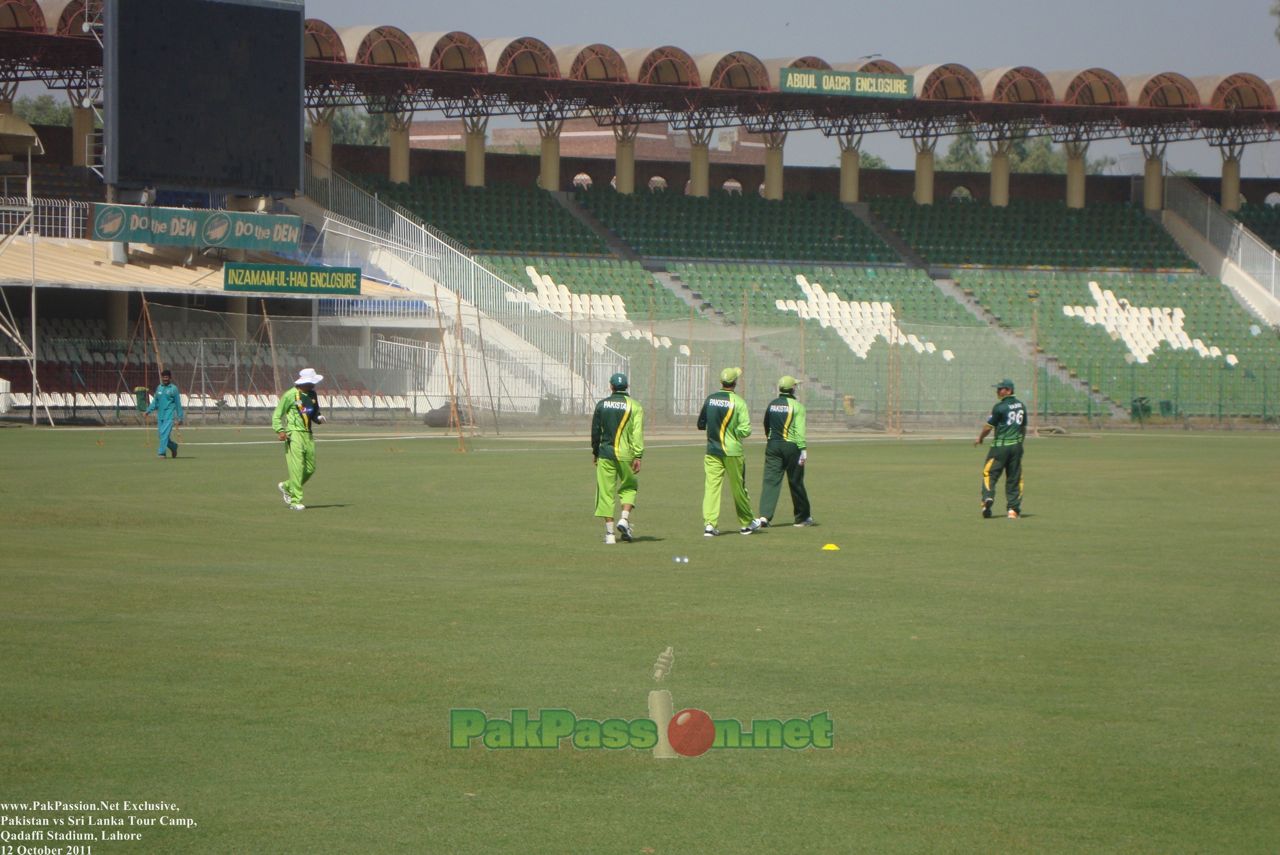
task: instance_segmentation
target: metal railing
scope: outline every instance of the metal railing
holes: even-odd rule
[[[592,342],[590,336],[583,332],[584,322],[531,306],[521,291],[475,260],[469,251],[456,241],[415,220],[408,212],[390,207],[336,172],[323,176],[316,175],[313,162],[307,159],[303,185],[308,198],[340,217],[385,236],[385,246],[427,276],[556,361],[568,365],[594,388],[604,388],[610,372],[627,369],[628,358],[615,350]],[[612,370],[596,369],[597,365],[613,365]]]
[[[1276,252],[1242,224],[1223,211],[1214,199],[1206,195],[1185,178],[1169,174],[1165,180],[1165,207],[1177,214],[1228,259],[1237,265],[1275,299],[1280,302],[1280,266]]]
[[[38,235],[45,237],[82,239],[87,237],[90,203],[79,201],[36,198],[32,200],[33,221],[32,226]],[[9,234],[20,224],[25,214],[27,203],[26,197],[7,196],[0,198],[0,234]]]

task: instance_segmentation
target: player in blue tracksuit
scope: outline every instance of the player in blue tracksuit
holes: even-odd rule
[[[156,413],[159,441],[157,453],[159,458],[166,458],[166,452],[171,452],[173,459],[178,456],[178,446],[170,437],[175,424],[181,425],[185,416],[178,387],[172,383],[170,371],[164,369],[161,373],[161,381],[148,408],[145,413]]]

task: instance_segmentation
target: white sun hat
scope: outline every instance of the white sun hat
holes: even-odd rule
[[[317,374],[314,369],[308,367],[301,370],[297,379],[294,385],[311,384],[318,384],[324,379],[323,375]]]

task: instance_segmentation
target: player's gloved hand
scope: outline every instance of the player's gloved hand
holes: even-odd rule
[[[800,466],[804,466],[806,462],[807,458],[807,449],[800,451],[798,463]]]

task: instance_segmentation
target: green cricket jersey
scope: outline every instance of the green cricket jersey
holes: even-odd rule
[[[742,439],[752,435],[746,401],[733,391],[723,389],[707,397],[698,418],[697,427],[707,432],[707,447],[706,454],[718,457],[739,457],[743,455]]]
[[[994,406],[986,423],[994,428],[993,447],[1010,446],[1022,444],[1025,437],[1027,422],[1027,414],[1024,404],[1012,395],[1008,395]]]
[[[628,461],[641,458],[644,450],[643,427],[643,409],[639,402],[629,397],[626,392],[618,391],[597,403],[593,415],[591,429],[592,454],[598,458]]]
[[[806,408],[792,396],[784,393],[770,403],[766,409],[764,420],[764,429],[769,442],[784,441],[793,443],[800,449],[806,448]]]
[[[290,433],[297,432],[311,433],[311,422],[321,414],[318,397],[314,391],[307,392],[297,387],[293,387],[282,395],[272,417],[272,429],[278,432],[282,430]]]

